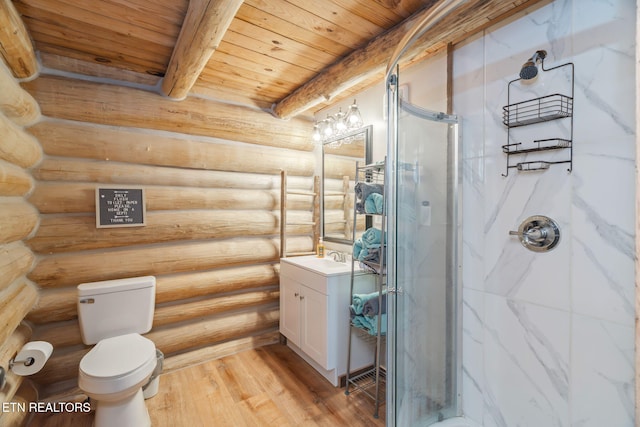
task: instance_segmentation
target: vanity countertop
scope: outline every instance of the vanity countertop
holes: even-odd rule
[[[281,262],[289,263],[303,268],[310,271],[326,276],[332,276],[352,273],[351,272],[351,261],[344,263],[335,261],[331,258],[326,257],[324,258],[319,258],[314,255],[307,256],[281,258]],[[357,263],[355,266],[356,271],[361,271]]]

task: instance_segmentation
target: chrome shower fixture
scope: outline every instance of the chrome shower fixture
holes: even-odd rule
[[[526,80],[530,80],[536,77],[538,73],[537,63],[539,62],[543,64],[543,62],[547,55],[547,52],[544,50],[537,50],[531,58],[524,63],[520,71],[519,75],[521,79]]]

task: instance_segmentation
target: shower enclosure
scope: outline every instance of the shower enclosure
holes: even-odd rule
[[[398,98],[399,74],[397,70],[387,79],[388,114],[387,191],[389,207],[387,284],[389,324],[387,356],[388,374],[387,399],[387,426],[426,426],[459,415],[458,406],[460,361],[458,273],[459,265],[459,222],[458,125],[456,116],[425,110]]]

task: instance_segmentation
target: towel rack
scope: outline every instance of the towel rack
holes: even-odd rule
[[[320,235],[320,223],[319,219],[320,211],[319,201],[320,183],[318,176],[314,176],[312,191],[295,189],[289,189],[287,186],[287,171],[281,170],[280,176],[281,180],[280,187],[280,259],[289,256],[295,256],[310,255],[316,253],[312,251],[302,252],[287,252],[286,247],[286,229],[287,225],[293,225],[312,226],[312,240],[315,245]],[[298,195],[309,196],[313,198],[312,221],[301,221],[291,222],[287,221],[287,195]]]

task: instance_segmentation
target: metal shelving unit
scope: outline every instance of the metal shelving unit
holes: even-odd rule
[[[379,219],[380,227],[380,247],[378,253],[378,260],[359,259],[352,257],[351,285],[350,294],[353,302],[355,276],[363,272],[355,270],[358,262],[362,270],[375,276],[378,312],[376,320],[377,326],[373,335],[365,329],[355,326],[352,318],[349,325],[346,383],[345,394],[361,392],[374,401],[374,417],[378,419],[379,409],[386,392],[385,388],[386,372],[381,365],[381,353],[382,345],[385,335],[382,331],[383,296],[386,292],[386,260],[385,241],[386,225],[385,204],[383,198],[382,207],[379,212],[367,212],[364,208],[365,200],[361,200],[360,206],[357,199],[354,207],[353,220],[353,241],[357,243],[356,234],[356,225],[358,216],[367,215]],[[375,350],[373,366],[361,372],[351,373],[352,330],[356,329],[360,337],[374,342]],[[358,194],[358,186],[369,186],[381,188],[384,196],[385,180],[385,166],[383,162],[361,166],[356,163],[356,199]]]
[[[569,163],[568,171],[571,172],[573,167],[573,111],[574,89],[574,72],[573,63],[567,63],[548,69],[544,68],[544,57],[542,57],[542,71],[546,72],[564,67],[571,67],[568,85],[569,85],[570,95],[555,93],[511,104],[511,93],[513,84],[522,80],[521,78],[510,81],[508,85],[508,105],[503,107],[503,123],[507,128],[507,143],[502,148],[507,157],[506,173],[502,174],[505,178],[509,174],[509,169],[514,168],[519,171],[531,171],[548,169],[552,164]],[[561,119],[569,119],[568,138],[555,138],[539,139],[523,143],[511,143],[511,129],[519,127],[532,125]],[[564,158],[552,161],[545,159],[526,160],[526,154],[541,152],[553,150],[568,150],[568,155]]]

